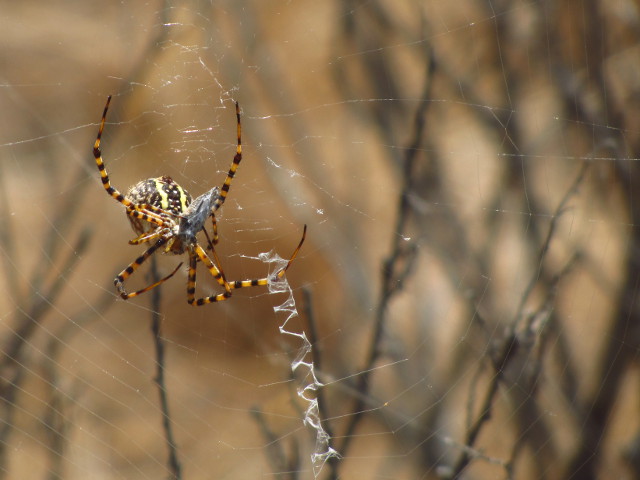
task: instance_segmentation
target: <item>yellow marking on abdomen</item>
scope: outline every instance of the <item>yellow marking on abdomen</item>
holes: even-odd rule
[[[156,178],[152,180],[154,180],[156,193],[157,192],[158,193],[161,199],[161,203],[160,208],[164,210],[168,210],[169,206],[169,203],[168,194],[164,191],[163,186],[163,182],[161,182],[161,178]]]

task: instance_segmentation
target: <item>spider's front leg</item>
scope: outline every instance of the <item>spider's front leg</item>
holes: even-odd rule
[[[141,205],[133,204],[125,210],[127,215],[129,216],[134,230],[138,233],[144,233],[148,230],[143,227],[144,222],[155,225],[161,228],[169,228],[174,224],[173,220],[160,209],[152,209],[144,208],[148,205]]]
[[[212,213],[211,217],[212,219],[212,227],[213,237],[210,247],[213,251],[213,247],[218,244],[219,240],[217,226],[217,221],[215,216],[216,215]]]
[[[239,103],[236,100],[235,107],[237,123],[237,145],[236,152],[222,187],[219,189],[219,193],[212,211],[214,214],[224,203],[228,194],[232,181],[235,176],[237,170],[242,159],[241,123],[241,120]]]
[[[112,96],[108,96],[104,109],[95,143],[93,149],[94,158],[101,177],[101,181],[106,192],[113,198],[126,207],[127,214],[140,220],[163,226],[163,218],[158,214],[146,209],[142,209],[119,191],[111,185],[109,177],[102,157],[101,144],[101,138],[105,125],[106,117]]]
[[[168,237],[171,232],[171,228],[165,227],[167,228],[160,228],[141,233],[139,236],[129,241],[129,245],[138,245],[144,243],[149,242],[154,239],[160,237]]]
[[[103,186],[107,193],[116,200],[128,208],[132,208],[134,204],[116,189],[112,186],[102,158],[101,145],[101,139],[106,120],[106,117],[112,96],[109,95],[103,111],[99,128],[95,143],[94,142],[93,152],[97,167],[98,168]]]

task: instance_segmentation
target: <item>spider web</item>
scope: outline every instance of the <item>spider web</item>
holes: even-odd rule
[[[1,379],[0,478],[250,478],[477,479],[640,478],[640,436],[637,202],[639,133],[638,1],[421,1],[122,2],[110,5],[68,1],[52,3],[14,2],[3,9],[0,138]],[[228,280],[259,278],[280,269],[308,224],[307,240],[284,278],[264,287],[237,290],[229,301],[195,308],[186,303],[186,266],[159,288],[159,306],[153,307],[151,292],[123,302],[113,287],[113,277],[144,250],[127,244],[134,235],[120,205],[104,194],[91,152],[106,95],[114,95],[101,145],[112,184],[122,191],[142,179],[168,174],[194,197],[223,182],[236,150],[235,100],[242,106],[243,159],[218,219],[220,242],[216,250]],[[151,318],[160,318],[167,417],[159,402]],[[216,282],[200,265],[196,296],[220,293]],[[184,257],[156,255],[158,273],[167,276]],[[131,291],[151,283],[147,264],[126,281]]]

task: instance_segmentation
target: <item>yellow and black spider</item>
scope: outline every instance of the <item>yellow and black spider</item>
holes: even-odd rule
[[[111,185],[102,157],[100,143],[111,98],[108,96],[93,151],[103,186],[108,194],[123,205],[137,237],[128,242],[132,245],[151,243],[150,247],[115,277],[114,283],[122,298],[127,299],[149,291],[172,277],[183,263],[180,263],[173,272],[151,285],[132,293],[126,293],[123,282],[130,276],[157,250],[164,246],[164,253],[182,254],[187,251],[189,258],[189,267],[187,289],[187,300],[189,304],[196,306],[222,301],[231,297],[233,289],[267,285],[269,281],[282,278],[298,253],[306,237],[306,224],[301,239],[286,265],[270,277],[237,281],[227,281],[214,248],[218,241],[215,213],[225,202],[232,180],[242,159],[240,110],[237,101],[235,105],[237,122],[237,150],[223,185],[219,188],[215,187],[193,200],[189,193],[167,176],[144,180],[131,187],[125,196]],[[224,289],[223,293],[195,299],[197,261],[201,261],[215,279]],[[196,236],[200,231],[204,232],[213,256],[213,261],[198,242]],[[205,221],[212,217],[213,240],[205,230]]]

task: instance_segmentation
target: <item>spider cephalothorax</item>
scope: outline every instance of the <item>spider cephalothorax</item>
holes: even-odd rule
[[[187,245],[196,243],[196,235],[202,230],[204,230],[205,222],[211,215],[217,201],[219,201],[219,189],[216,187],[196,198],[186,209],[179,219],[178,229],[175,235],[177,240]]]
[[[121,296],[127,299],[150,290],[172,277],[177,271],[181,264],[171,273],[157,282],[133,293],[127,293],[124,287],[124,281],[157,250],[162,248],[165,253],[182,254],[186,252],[189,257],[189,268],[187,290],[187,300],[192,305],[202,305],[225,300],[230,297],[233,289],[267,285],[270,280],[282,278],[301,248],[306,236],[306,224],[301,239],[286,265],[270,277],[227,282],[215,250],[218,240],[215,212],[224,204],[233,178],[242,159],[240,111],[238,103],[235,104],[237,123],[237,150],[226,178],[222,186],[213,188],[193,200],[190,194],[168,176],[147,179],[135,184],[124,196],[112,186],[105,168],[100,147],[102,134],[111,97],[109,96],[104,109],[93,152],[103,185],[107,193],[124,206],[133,229],[139,235],[128,243],[134,245],[150,243],[146,251],[116,276],[114,283]],[[226,291],[216,295],[195,299],[196,268],[199,260]],[[213,259],[209,257],[197,240],[197,235],[201,230],[205,234]],[[208,218],[212,218],[212,238],[208,233],[204,225]]]

